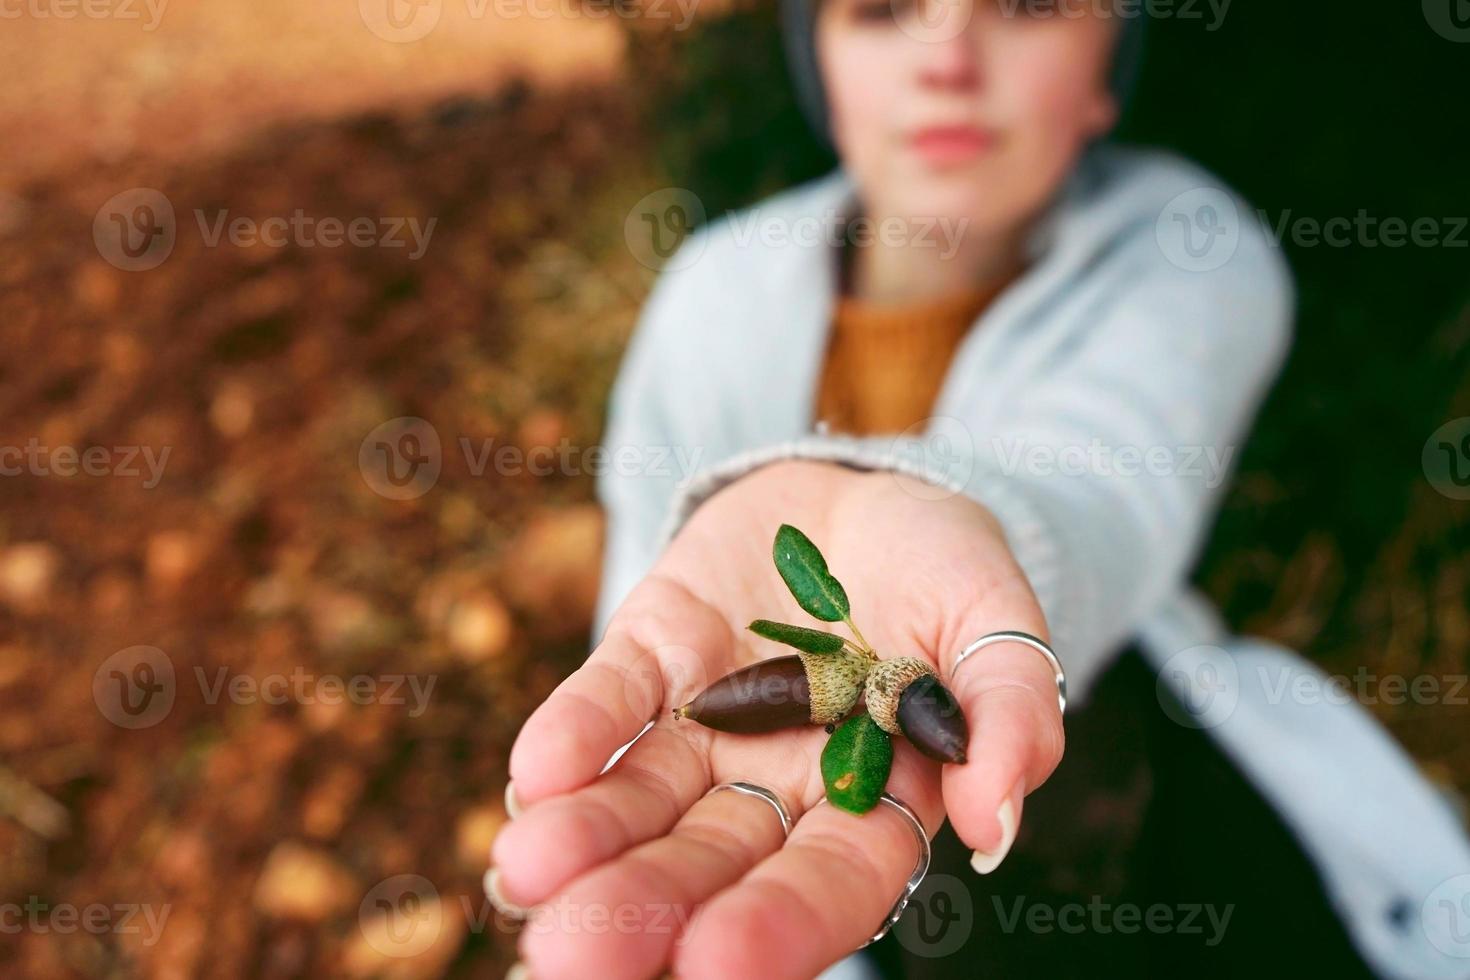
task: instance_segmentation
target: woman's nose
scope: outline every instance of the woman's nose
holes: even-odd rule
[[[924,50],[920,54],[919,81],[926,87],[966,90],[975,87],[981,80],[979,49],[971,21],[974,13],[972,0],[921,0],[919,7],[920,14],[929,30],[920,42]]]

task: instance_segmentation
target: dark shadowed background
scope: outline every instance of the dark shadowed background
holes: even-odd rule
[[[653,273],[624,229],[639,202],[664,188],[688,188],[712,217],[830,167],[788,94],[771,5],[505,6],[438,0],[389,21],[378,4],[162,6],[106,1],[67,18],[65,0],[27,0],[0,28],[8,80],[0,99],[0,563],[0,904],[0,972],[34,977],[498,976],[514,958],[514,931],[484,903],[479,881],[502,811],[506,753],[522,719],[586,653],[603,525],[591,491],[608,385]],[[1295,352],[1249,443],[1197,578],[1239,630],[1274,637],[1340,674],[1376,678],[1357,688],[1439,785],[1470,792],[1465,676],[1470,625],[1470,201],[1463,105],[1470,35],[1456,1],[1348,6],[1236,0],[1222,18],[1156,17],[1125,138],[1179,149],[1237,186],[1281,235],[1301,293]],[[1381,684],[1388,676],[1439,681],[1435,697],[1392,697]],[[1323,241],[1310,227],[1337,217],[1356,222],[1345,245]],[[361,243],[329,244],[322,218],[360,224]],[[433,465],[398,481],[382,447]],[[318,221],[263,241],[271,217]],[[556,450],[552,473],[535,473],[521,455]],[[1387,227],[1424,223],[1417,243]]]

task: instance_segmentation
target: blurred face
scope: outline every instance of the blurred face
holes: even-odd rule
[[[1085,9],[1096,5],[1032,0],[824,0],[817,21],[817,51],[838,151],[872,215],[968,219],[970,233],[1002,234],[1016,230],[1044,204],[1070,170],[1086,142],[1109,129],[1118,111],[1107,82],[1118,21]]]

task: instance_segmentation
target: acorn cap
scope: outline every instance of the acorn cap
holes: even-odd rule
[[[936,676],[934,670],[926,661],[912,657],[901,657],[881,661],[868,672],[865,685],[865,693],[867,710],[877,724],[886,732],[895,735],[900,733],[897,715],[900,696],[912,682],[926,675]]]
[[[857,702],[864,689],[864,681],[870,669],[870,660],[844,652],[825,654],[799,653],[807,678],[810,694],[810,718],[813,723],[824,725],[842,719]]]

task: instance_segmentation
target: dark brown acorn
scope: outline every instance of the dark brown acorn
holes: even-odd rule
[[[719,731],[744,734],[760,733],[809,724],[824,725],[839,720],[848,713],[861,695],[869,661],[845,652],[818,654],[800,654],[764,660],[736,671],[716,681],[694,699],[673,711],[676,718],[688,718]]]
[[[938,761],[962,765],[967,761],[968,727],[964,713],[954,696],[934,674],[913,681],[901,693],[896,714],[900,730],[922,753]]]
[[[865,688],[866,707],[876,723],[889,734],[903,734],[922,754],[941,762],[962,764],[967,760],[968,728],[964,713],[953,695],[943,685],[928,663],[917,658],[906,657],[881,661],[868,673]]]

